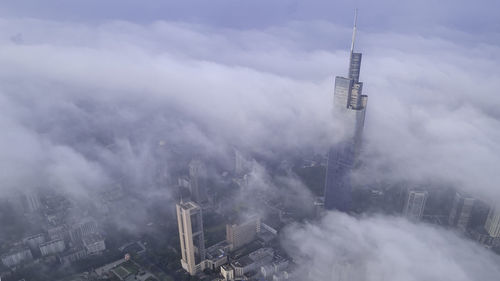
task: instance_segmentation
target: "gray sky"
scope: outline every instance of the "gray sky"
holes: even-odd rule
[[[434,1],[430,0],[412,1],[384,0],[380,1],[360,0],[340,0],[336,1],[324,0],[301,1],[293,0],[255,0],[251,1],[239,0],[214,0],[210,1],[200,0],[173,1],[153,0],[146,1],[130,0],[98,0],[76,1],[54,0],[45,1],[29,0],[20,1],[12,0],[4,0],[0,12],[1,16],[14,17],[31,17],[60,20],[81,21],[122,20],[138,22],[149,22],[158,20],[194,22],[224,27],[259,28],[297,20],[301,21],[322,20],[343,25],[349,24],[352,17],[352,10],[357,6],[363,14],[359,22],[370,30],[409,31],[424,30],[431,31],[437,24],[476,33],[491,32],[498,30],[499,24],[495,11],[498,10],[498,1],[492,0],[471,1],[455,0]]]

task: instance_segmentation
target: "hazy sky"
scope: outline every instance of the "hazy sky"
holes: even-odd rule
[[[361,76],[365,93],[369,95],[365,127],[364,170],[359,179],[367,182],[411,180],[417,183],[432,181],[445,182],[492,202],[500,196],[499,184],[500,102],[500,60],[498,6],[495,1],[253,1],[60,1],[3,1],[0,10],[0,129],[4,132],[0,142],[0,195],[16,190],[33,189],[39,186],[54,186],[82,199],[119,180],[143,188],[153,185],[154,168],[164,160],[158,158],[160,139],[170,148],[189,145],[195,152],[225,158],[229,147],[236,146],[245,151],[273,156],[308,148],[322,154],[341,135],[342,127],[331,120],[333,77],[346,72],[354,6],[360,7],[357,49],[363,53]],[[499,273],[492,263],[468,263],[463,254],[471,251],[478,260],[491,258],[489,253],[449,232],[385,217],[355,220],[331,214],[322,224],[296,226],[300,231],[287,237],[292,241],[304,241],[312,230],[318,233],[307,241],[321,246],[322,237],[332,234],[329,225],[347,228],[347,232],[338,234],[339,239],[364,231],[375,232],[372,243],[397,249],[385,251],[404,280],[445,280],[438,270],[422,279],[421,272],[407,272],[397,258],[402,252],[413,251],[417,269],[425,266],[433,248],[414,249],[421,246],[420,233],[427,235],[430,245],[444,247],[440,253],[445,270],[452,271],[459,267],[466,272],[452,280],[474,280]],[[334,240],[325,247],[332,254],[339,250],[378,257],[369,246],[344,249]],[[389,233],[399,233],[400,243],[391,246],[384,238]],[[453,237],[453,242],[443,241],[440,235]],[[309,249],[297,249],[306,256]]]
[[[153,0],[144,1],[132,0],[98,0],[76,1],[55,0],[45,1],[28,0],[22,1],[6,0],[2,2],[1,15],[9,17],[31,17],[62,20],[79,21],[125,20],[129,21],[148,22],[159,20],[176,21],[186,21],[232,28],[260,28],[296,20],[302,21],[323,20],[346,26],[351,22],[353,8],[358,7],[362,13],[360,24],[365,26],[366,30],[404,31],[431,30],[440,25],[476,33],[490,33],[498,30],[499,25],[495,11],[499,4],[494,0],[471,1],[455,0],[431,1],[433,0],[411,1],[385,0],[381,1],[359,0],[339,0],[335,1],[323,0],[302,1],[292,0],[255,0],[251,1],[239,0],[214,0],[210,1],[200,0],[173,1]]]

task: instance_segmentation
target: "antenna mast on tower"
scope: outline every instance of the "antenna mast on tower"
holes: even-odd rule
[[[355,40],[356,34],[357,16],[358,9],[356,7],[355,12],[354,20],[353,31],[352,37],[351,50],[351,54],[353,53],[354,49]]]

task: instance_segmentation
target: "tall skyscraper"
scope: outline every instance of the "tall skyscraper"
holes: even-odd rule
[[[205,250],[203,228],[202,210],[200,206],[192,201],[187,202],[182,202],[176,205],[178,225],[182,259],[181,260],[182,267],[191,275],[194,275],[203,270],[203,262],[205,259]]]
[[[467,228],[472,211],[475,200],[474,198],[465,196],[457,192],[455,196],[451,211],[449,217],[448,221],[450,226],[457,227],[460,231],[465,232]]]
[[[500,211],[497,205],[496,207],[491,207],[486,220],[485,224],[485,228],[488,233],[490,236],[495,238],[500,237]]]
[[[409,219],[417,221],[421,219],[425,208],[426,202],[428,195],[428,191],[423,191],[409,190],[408,197],[403,210],[403,215]]]
[[[367,96],[362,94],[363,83],[359,81],[362,53],[354,53],[354,47],[356,32],[357,13],[356,12],[354,23],[353,33],[350,54],[348,77],[337,76],[335,80],[333,110],[335,120],[343,125],[344,133],[342,140],[329,150],[325,187],[325,209],[331,210],[334,209],[345,212],[351,210],[351,203],[352,199],[350,174],[355,165],[360,149],[365,117],[365,111],[367,103]]]

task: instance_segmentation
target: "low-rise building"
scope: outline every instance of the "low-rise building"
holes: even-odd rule
[[[64,240],[60,239],[56,239],[40,244],[40,246],[39,246],[42,256],[46,256],[63,252],[66,249]]]
[[[29,236],[23,239],[23,243],[27,246],[32,250],[38,249],[40,245],[41,244],[45,242],[46,242],[45,236],[41,233],[35,235]]]
[[[411,220],[417,221],[421,219],[423,215],[428,195],[428,191],[410,190],[406,201],[404,206],[403,213],[404,216]]]
[[[82,238],[83,244],[86,250],[88,255],[100,253],[106,249],[105,242],[105,241],[102,235],[98,234],[91,234]]]
[[[87,257],[87,253],[86,249],[82,246],[79,246],[72,248],[65,251],[58,255],[59,262],[64,265],[69,265],[86,257]]]
[[[225,281],[233,281],[235,278],[234,270],[231,266],[226,264],[221,266],[221,274]]]
[[[210,269],[214,271],[218,270],[219,267],[228,262],[228,255],[231,248],[231,245],[226,242],[228,241],[222,241],[206,249],[206,257],[204,269]]]
[[[66,239],[69,236],[68,229],[67,225],[66,225],[62,224],[64,225],[54,226],[47,229],[48,235],[50,240],[62,239]]]
[[[260,267],[260,272],[263,277],[267,278],[271,278],[272,276],[281,272],[288,268],[289,264],[288,260],[283,258],[279,258],[274,261],[270,264],[267,264]]]
[[[274,250],[271,248],[261,248],[245,256],[244,256],[231,263],[231,264],[234,269],[236,277],[240,277],[251,271],[259,270],[261,266],[273,261],[274,254]]]
[[[486,230],[482,228],[477,228],[479,229],[471,229],[468,234],[474,240],[483,245],[487,247],[499,247],[500,245],[500,237],[492,237]]]
[[[283,271],[275,274],[273,274],[272,280],[274,281],[278,281],[289,280],[290,277],[288,272],[287,271]]]
[[[244,275],[244,274],[253,270],[256,268],[254,261],[247,256],[243,256],[245,257],[240,258],[237,260],[232,262],[231,265],[234,269],[235,273],[235,276],[240,277]]]
[[[3,264],[8,267],[12,267],[18,265],[23,262],[27,261],[31,261],[33,258],[31,252],[28,247],[23,246],[19,246],[12,249],[6,254],[2,255],[1,258]]]
[[[70,230],[69,231],[69,235],[71,239],[71,241],[76,242],[78,242],[81,238],[90,234],[97,233],[98,233],[98,227],[97,223],[94,219],[90,218],[86,218],[81,221],[71,226]]]

